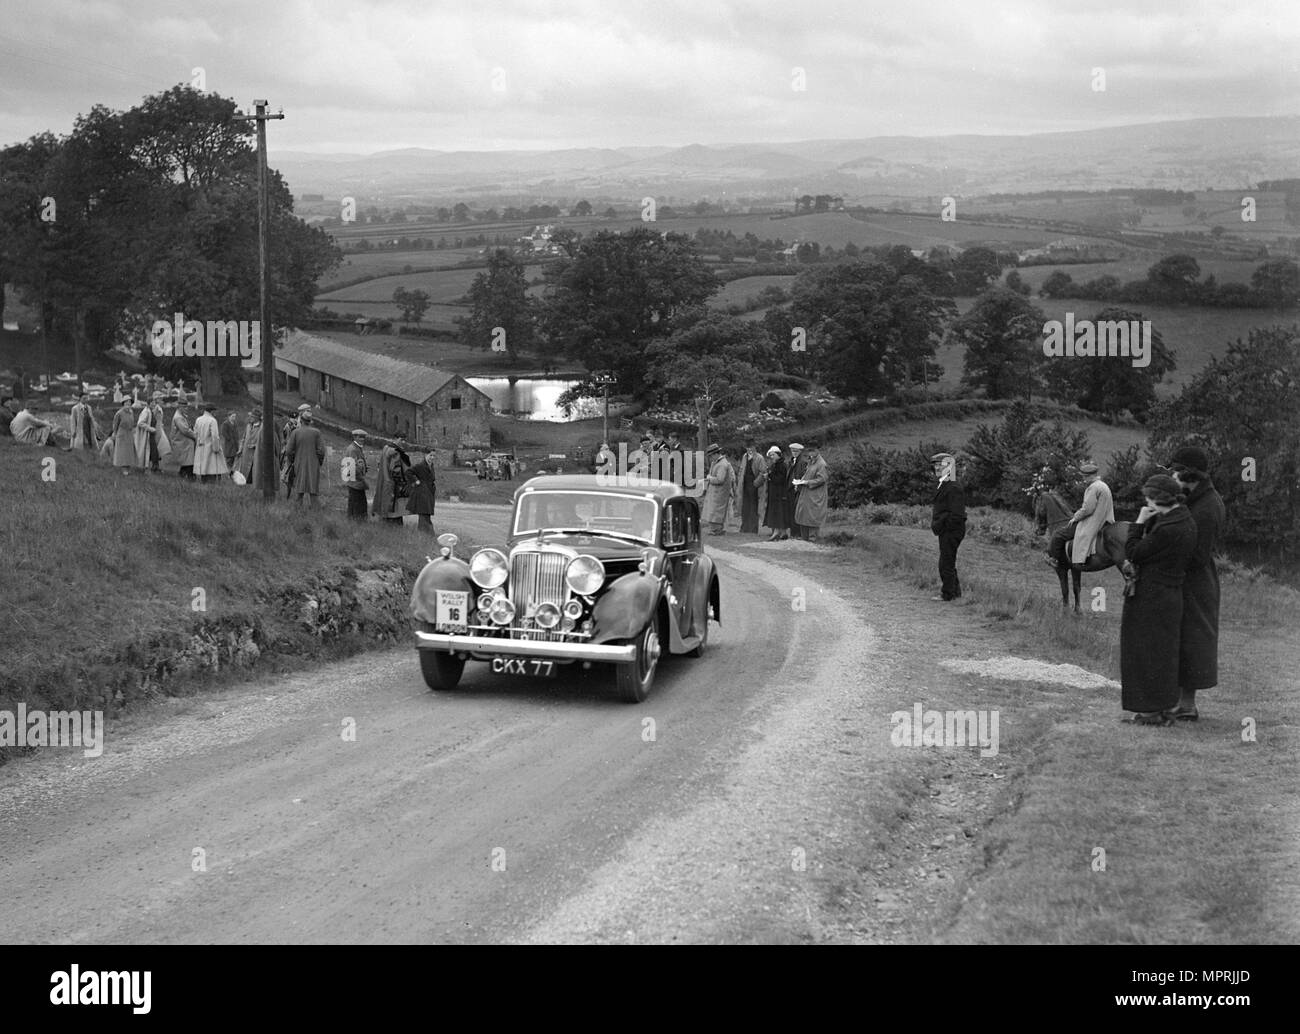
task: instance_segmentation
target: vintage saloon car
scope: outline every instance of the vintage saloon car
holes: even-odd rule
[[[720,621],[719,583],[714,564],[702,549],[698,502],[675,483],[632,478],[633,485],[616,487],[599,475],[536,476],[517,489],[506,549],[482,548],[466,561],[454,556],[455,536],[440,536],[441,556],[430,560],[417,577],[411,601],[422,673],[429,688],[445,691],[457,687],[467,660],[489,661],[494,671],[514,675],[549,676],[572,664],[613,664],[621,697],[634,703],[646,699],[662,652],[701,656],[707,642],[709,617]]]

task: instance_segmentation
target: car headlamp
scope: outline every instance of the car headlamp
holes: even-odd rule
[[[583,605],[579,600],[571,599],[563,606],[563,612],[566,618],[575,621],[582,615]]]
[[[569,563],[565,576],[566,583],[572,591],[580,595],[591,595],[598,591],[605,579],[605,569],[603,563],[594,556],[584,554],[576,557]]]
[[[553,629],[560,623],[561,617],[560,608],[555,604],[550,602],[543,602],[537,606],[534,618],[538,627],[545,629]]]
[[[501,551],[491,548],[485,548],[477,551],[470,560],[470,572],[472,580],[481,587],[494,590],[506,581],[508,574],[508,561]]]

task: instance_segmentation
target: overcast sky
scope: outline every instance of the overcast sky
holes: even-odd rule
[[[471,150],[773,141],[894,135],[1043,132],[1196,117],[1300,114],[1300,0],[952,0],[780,0],[744,3],[725,0],[420,0],[405,2],[291,0],[176,3],[172,0],[7,0],[0,35],[0,146],[42,131],[68,132],[76,116],[98,103],[122,110],[203,70],[207,87],[246,106],[258,96],[285,110],[286,120],[270,123],[271,150],[364,153],[400,147]],[[1095,68],[1104,69],[1105,90],[1093,90]]]

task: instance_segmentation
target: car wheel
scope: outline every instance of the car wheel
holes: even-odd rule
[[[455,689],[461,678],[466,660],[451,653],[438,650],[422,649],[418,650],[422,674],[427,686],[434,691]]]
[[[661,651],[657,617],[652,617],[634,641],[637,648],[633,662],[618,664],[616,668],[618,689],[623,700],[630,703],[643,702],[647,697],[654,678]]]

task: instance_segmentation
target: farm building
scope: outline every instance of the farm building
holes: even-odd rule
[[[305,400],[387,437],[401,431],[414,443],[446,450],[490,448],[489,416],[492,408],[489,397],[456,374],[352,348],[332,340],[297,330],[287,334],[274,353],[277,387],[301,395]]]

